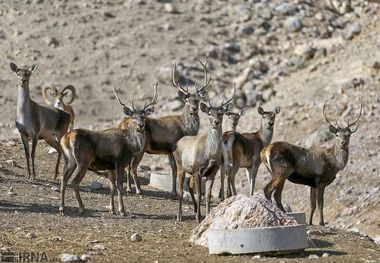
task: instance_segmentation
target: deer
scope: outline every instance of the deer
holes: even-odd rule
[[[218,106],[212,106],[210,101],[207,103],[200,101],[200,110],[209,116],[209,128],[207,133],[194,136],[185,136],[178,141],[174,150],[173,155],[176,163],[179,186],[179,191],[178,195],[179,203],[179,207],[177,217],[177,221],[182,221],[182,203],[184,188],[184,182],[186,173],[191,175],[188,181],[189,191],[193,202],[196,221],[199,223],[201,218],[200,206],[201,204],[201,179],[206,177],[206,217],[210,210],[211,192],[215,175],[219,168],[222,156],[222,129],[223,115],[228,112],[231,100],[234,98],[235,88],[232,97],[225,102],[224,101]],[[194,187],[197,194],[197,202],[195,201],[194,192]]]
[[[199,114],[198,113],[199,101],[205,97],[207,93],[206,89],[209,85],[212,78],[208,78],[207,61],[204,63],[200,60],[204,73],[204,80],[203,84],[199,86],[197,85],[193,86],[194,93],[190,93],[188,85],[185,89],[177,80],[176,74],[178,65],[175,61],[172,71],[172,84],[177,90],[178,97],[183,101],[185,105],[181,115],[171,115],[159,118],[147,118],[146,125],[147,142],[145,151],[133,158],[130,167],[131,168],[136,188],[136,194],[142,194],[141,187],[137,175],[137,168],[143,157],[145,152],[151,154],[167,155],[168,157],[172,173],[172,193],[174,197],[177,192],[176,190],[177,186],[176,179],[177,179],[175,163],[173,156],[173,150],[177,141],[185,136],[195,136],[198,132],[200,124]],[[117,126],[122,129],[128,129],[132,118],[128,117],[122,120],[122,122]],[[128,190],[132,193],[129,175],[128,177]]]
[[[239,169],[240,168],[245,168],[250,190],[250,194],[253,196],[257,172],[261,163],[260,154],[261,150],[271,142],[273,136],[275,120],[281,109],[277,106],[271,111],[265,111],[262,107],[258,107],[258,113],[261,117],[261,124],[259,130],[251,133],[242,133],[230,131],[223,134],[223,153],[222,174],[227,174],[227,197],[237,194],[235,184],[235,176]],[[224,183],[222,183],[220,191],[221,195],[221,199],[224,199]]]
[[[67,113],[58,109],[41,105],[32,100],[30,96],[29,83],[32,73],[38,68],[38,64],[34,64],[29,68],[19,68],[13,61],[10,65],[11,70],[15,73],[18,79],[18,88],[17,107],[15,125],[21,136],[27,164],[27,180],[34,181],[36,177],[35,164],[35,157],[38,140],[43,140],[57,151],[58,155],[55,168],[54,180],[57,178],[59,171],[59,166],[62,153],[61,147],[59,141],[67,131],[70,120],[70,115]],[[29,141],[30,138],[32,141],[31,153],[30,154]]]
[[[225,113],[229,120],[229,131],[237,132],[236,131],[236,129],[240,119],[245,114],[246,110],[246,108],[242,108],[240,112],[236,112],[228,111]],[[220,188],[219,197],[223,202],[224,199],[224,185],[225,177],[226,173],[223,165],[220,166],[220,174],[221,184]],[[227,154],[228,154],[227,149],[231,148],[231,145],[227,145],[227,146],[222,148],[223,152],[222,159],[222,164],[223,164],[223,160]],[[234,140],[230,140],[231,143]],[[226,134],[226,132],[223,133]]]
[[[107,170],[112,171],[109,175],[111,189],[110,202],[110,212],[115,214],[114,201],[115,185],[118,193],[118,211],[121,216],[126,216],[123,200],[123,182],[124,170],[129,164],[133,157],[137,155],[144,150],[146,141],[145,125],[147,116],[151,115],[154,111],[153,105],[156,101],[157,95],[157,82],[154,88],[154,98],[147,104],[145,103],[144,107],[139,109],[134,107],[133,102],[131,107],[122,102],[118,94],[119,90],[114,88],[117,100],[122,107],[125,114],[131,117],[132,121],[128,129],[113,128],[102,131],[95,131],[83,129],[74,129],[63,136],[60,142],[64,153],[65,165],[65,172],[61,179],[61,195],[59,211],[61,215],[64,215],[64,206],[65,190],[69,179],[73,175],[72,184],[79,208],[79,214],[83,215],[85,210],[79,191],[79,186],[87,171],[100,171]]]
[[[44,99],[47,104],[47,105],[52,106],[63,111],[67,112],[70,116],[70,122],[68,130],[70,131],[73,130],[74,126],[75,113],[71,105],[76,97],[76,92],[75,87],[71,85],[68,85],[65,87],[60,91],[56,88],[54,87],[46,86],[43,90],[42,94]],[[68,91],[72,94],[69,101],[65,102],[64,99],[69,94]],[[49,101],[49,93],[53,100],[54,101]]]
[[[265,165],[272,176],[271,180],[264,188],[264,193],[267,199],[271,201],[272,193],[279,208],[284,212],[284,208],[281,202],[281,197],[285,181],[288,180],[293,183],[310,186],[310,196],[311,210],[308,224],[312,225],[312,221],[317,202],[318,202],[319,218],[319,225],[325,226],[323,214],[324,196],[325,187],[334,181],[338,172],[344,169],[347,163],[349,155],[349,143],[351,134],[355,133],[358,128],[357,124],[361,116],[362,110],[362,104],[361,102],[360,111],[357,118],[351,124],[348,120],[347,126],[343,127],[339,126],[338,123],[332,124],[325,112],[327,107],[324,103],[323,110],[323,115],[329,126],[329,130],[335,137],[335,141],[333,146],[328,148],[320,146],[315,146],[310,148],[306,148],[285,142],[276,142],[269,145],[263,149],[260,155],[262,161]]]

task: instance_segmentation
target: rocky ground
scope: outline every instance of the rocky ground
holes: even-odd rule
[[[154,117],[181,112],[181,105],[171,84],[171,68],[174,61],[181,62],[180,79],[183,84],[201,83],[203,77],[199,59],[209,61],[209,69],[213,82],[208,96],[216,102],[223,93],[229,93],[234,84],[237,88],[236,107],[249,107],[237,130],[252,131],[260,126],[256,106],[260,104],[269,109],[277,105],[281,106],[281,112],[276,121],[274,141],[283,140],[308,146],[319,144],[329,145],[333,142],[322,116],[322,104],[328,101],[330,117],[338,119],[342,125],[354,117],[362,100],[363,114],[358,131],[351,138],[349,164],[326,190],[325,219],[328,226],[358,231],[374,238],[380,236],[380,210],[379,149],[380,39],[379,4],[362,1],[311,0],[267,1],[172,1],[168,0],[108,1],[58,1],[38,0],[0,1],[0,49],[5,62],[0,65],[1,94],[0,149],[1,206],[5,209],[0,214],[3,245],[9,242],[12,248],[21,248],[31,244],[40,245],[51,238],[45,235],[56,228],[57,221],[62,219],[55,214],[58,194],[50,188],[57,183],[40,181],[33,185],[24,182],[25,163],[20,141],[14,126],[16,99],[16,78],[9,68],[9,62],[13,61],[20,66],[38,63],[39,67],[31,78],[31,97],[42,104],[41,89],[46,85],[61,87],[72,83],[77,89],[78,96],[73,105],[77,116],[76,127],[99,129],[115,126],[123,116],[112,92],[114,85],[121,88],[125,99],[135,99],[137,103],[149,96],[153,82],[159,81],[159,99]],[[177,202],[166,199],[166,195],[150,189],[148,197],[129,197],[138,204],[137,218],[120,226],[120,238],[127,241],[136,226],[148,225],[166,237],[152,240],[166,248],[158,250],[168,255],[173,244],[183,244],[183,255],[198,256],[187,242],[188,230],[194,226],[191,220],[179,225],[173,222]],[[108,240],[107,230],[119,220],[105,214],[107,190],[83,195],[89,195],[87,206],[91,214],[83,220],[75,216],[75,209],[64,222],[68,242],[75,248],[75,231],[69,229],[74,225],[89,234],[89,239],[74,253],[84,253],[96,233]],[[286,183],[283,198],[295,211],[309,211],[308,188]],[[51,178],[52,164],[45,145],[40,143],[37,165],[38,177]],[[153,170],[169,171],[166,158],[147,155],[141,163]],[[262,166],[258,174],[256,191],[260,192],[270,176]],[[237,177],[240,192],[247,193],[245,174],[241,171]],[[27,231],[36,232],[41,228],[41,239],[24,240]],[[107,256],[112,257],[111,243],[107,243]],[[139,260],[132,243],[128,243],[135,256],[133,260]],[[206,251],[194,249],[200,254],[203,261]],[[151,201],[157,198],[154,209],[150,210]],[[9,221],[9,216],[15,214],[18,219]],[[92,175],[86,180],[102,180]],[[202,130],[207,126],[202,115]],[[91,226],[96,221],[96,229],[91,231]],[[213,192],[219,191],[216,183]],[[338,261],[345,258],[336,255]],[[161,218],[149,223],[155,217]],[[22,230],[24,223],[27,230]],[[8,230],[9,224],[15,222]]]

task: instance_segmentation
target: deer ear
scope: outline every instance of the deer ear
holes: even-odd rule
[[[31,72],[33,72],[38,68],[38,64],[33,64],[30,69]]]
[[[207,113],[209,112],[210,108],[205,102],[201,101],[200,104],[200,108],[202,112]]]
[[[207,91],[201,91],[196,93],[199,98],[201,98],[201,99],[206,97],[207,93]]]
[[[355,126],[357,127],[349,128],[350,133],[352,134],[356,132],[359,126],[360,125]]]
[[[145,113],[148,115],[151,115],[155,110],[155,108],[153,107],[147,107],[149,108],[145,109]]]
[[[16,64],[12,62],[11,61],[10,66],[11,70],[15,72],[16,74],[19,70]]]
[[[131,117],[133,116],[133,112],[135,112],[128,107],[129,106],[124,106],[123,108],[124,114],[125,114]]]
[[[265,114],[264,113],[264,109],[260,106],[258,109],[258,113],[261,115]]]
[[[281,108],[278,106],[274,108],[273,113],[277,114],[276,115],[280,113]]]
[[[247,108],[243,108],[240,113],[240,116],[243,116],[246,112]]]
[[[186,100],[189,96],[190,95],[180,90],[178,91],[178,95],[182,100]]]
[[[338,130],[335,126],[331,125],[329,125],[329,129],[332,134],[335,134],[339,131]]]

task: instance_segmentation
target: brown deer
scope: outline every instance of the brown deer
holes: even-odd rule
[[[61,202],[59,210],[62,215],[64,214],[64,204],[65,188],[70,177],[74,174],[72,184],[78,204],[80,214],[84,214],[84,208],[79,191],[79,186],[87,171],[114,170],[117,174],[111,173],[110,177],[111,185],[111,195],[110,199],[111,211],[114,214],[113,197],[115,189],[115,180],[117,188],[119,205],[119,212],[122,216],[126,214],[123,202],[123,181],[124,169],[129,164],[133,157],[143,151],[146,143],[145,129],[146,117],[155,111],[152,105],[155,103],[157,95],[157,83],[154,88],[154,98],[140,110],[126,105],[121,101],[118,95],[118,91],[115,89],[116,98],[123,108],[124,113],[132,118],[129,129],[121,129],[117,128],[100,131],[93,131],[82,129],[76,129],[66,134],[61,140],[61,144],[63,149],[65,160],[65,171],[61,181]]]
[[[200,105],[200,109],[209,116],[210,126],[208,132],[205,134],[200,134],[196,136],[186,136],[180,139],[177,143],[173,154],[176,162],[178,181],[179,179],[179,191],[178,195],[179,203],[179,208],[177,218],[178,222],[182,220],[182,203],[184,187],[184,182],[186,173],[189,173],[191,176],[188,182],[189,186],[189,190],[194,206],[194,210],[197,222],[200,222],[201,215],[200,211],[201,197],[201,178],[206,177],[206,216],[210,211],[210,204],[211,192],[215,175],[219,168],[222,155],[221,142],[222,144],[222,126],[223,116],[228,110],[230,101],[233,99],[235,92],[235,88],[232,97],[225,102],[222,102],[220,106],[212,106],[209,101],[208,106],[205,102],[201,101]],[[197,202],[195,201],[194,192],[194,185],[198,196]]]
[[[323,106],[323,114],[329,126],[330,132],[336,136],[334,145],[330,148],[320,147],[303,148],[303,147],[290,144],[286,142],[276,142],[269,145],[261,151],[261,159],[273,177],[265,187],[264,191],[266,198],[270,201],[273,191],[276,203],[279,208],[284,211],[281,201],[281,196],[284,184],[287,179],[293,183],[307,185],[311,187],[310,195],[311,209],[309,224],[312,225],[312,219],[316,206],[317,200],[320,218],[319,224],[323,226],[324,224],[323,212],[324,194],[325,187],[333,182],[337,173],[345,167],[347,163],[349,154],[349,144],[350,136],[357,131],[358,126],[356,125],[360,118],[362,110],[361,104],[360,112],[356,120],[352,123],[348,122],[347,127],[339,127],[337,121],[335,125],[328,120],[325,113],[326,105]]]
[[[73,130],[74,126],[75,113],[71,105],[76,97],[76,92],[75,87],[71,85],[66,85],[68,86],[64,87],[60,92],[57,88],[53,87],[46,86],[43,90],[42,94],[44,99],[47,104],[70,114],[70,122],[68,130],[70,131]],[[69,95],[68,90],[71,94],[70,98],[71,99],[66,102],[64,100],[65,97]],[[53,98],[53,102],[49,100],[49,94]]]
[[[243,108],[240,112],[236,112],[228,111],[225,113],[229,120],[229,131],[237,132],[236,131],[236,129],[240,119],[245,113],[247,108]],[[220,188],[219,197],[222,200],[224,200],[224,183],[226,174],[226,170],[225,170],[223,165],[222,166],[221,164],[220,171],[221,184]],[[222,147],[223,154],[222,157],[222,164],[223,164],[223,159],[228,157],[227,156],[228,152],[227,149],[231,149],[231,145],[227,145],[224,147]],[[229,143],[233,143],[233,140],[230,140]],[[225,135],[228,132],[224,132]]]
[[[36,64],[32,65],[30,69],[19,69],[16,64],[10,62],[10,67],[13,72],[15,72],[18,79],[18,93],[16,119],[16,126],[21,136],[26,157],[27,167],[28,179],[34,180],[36,176],[35,167],[35,156],[38,140],[44,140],[57,151],[58,155],[55,170],[54,180],[58,175],[60,159],[62,155],[62,150],[59,141],[67,131],[71,117],[66,112],[50,107],[43,106],[37,103],[30,98],[29,81],[32,74],[38,67]],[[29,149],[29,144],[28,139],[32,139],[32,144],[31,155]],[[30,167],[30,158],[32,165],[32,174]]]
[[[261,127],[257,132],[249,133],[227,132],[223,134],[223,160],[222,167],[223,173],[227,174],[227,196],[236,195],[235,180],[235,176],[239,169],[240,168],[245,168],[250,189],[250,195],[253,195],[256,177],[258,169],[261,163],[260,156],[260,151],[271,142],[273,134],[276,115],[280,113],[280,107],[275,107],[273,111],[264,111],[263,107],[258,107],[258,112],[261,116]],[[221,198],[224,198],[224,183],[221,187]]]
[[[177,64],[175,62],[172,72],[172,83],[174,87],[178,89],[178,96],[185,104],[183,111],[181,115],[174,115],[158,118],[147,118],[146,123],[146,128],[147,140],[145,152],[151,154],[162,154],[168,156],[172,172],[172,193],[176,195],[176,177],[177,179],[175,163],[172,153],[176,143],[180,139],[185,136],[195,136],[198,132],[200,122],[198,112],[199,102],[208,93],[205,89],[209,86],[211,79],[208,79],[207,64],[200,61],[204,71],[204,83],[200,86],[194,86],[195,93],[190,93],[188,89],[181,86],[181,84],[176,81]],[[141,154],[134,157],[131,164],[131,167],[136,188],[136,193],[141,194],[142,193],[137,174],[137,168],[144,155],[144,151]],[[128,129],[130,125],[131,120],[128,116],[120,123],[118,127],[124,129]],[[128,180],[128,185],[129,191],[131,191],[130,180]]]

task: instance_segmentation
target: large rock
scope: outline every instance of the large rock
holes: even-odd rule
[[[190,242],[202,246],[208,246],[208,232],[211,230],[234,229],[243,228],[252,228],[267,227],[289,225],[297,225],[297,223],[294,219],[287,215],[270,202],[261,194],[256,193],[252,196],[248,197],[244,195],[239,195],[231,197],[222,202],[210,212],[210,214],[193,230],[190,238]]]

